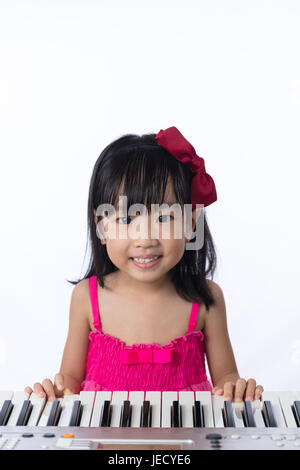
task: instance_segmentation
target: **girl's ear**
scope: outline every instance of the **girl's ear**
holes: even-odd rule
[[[98,222],[98,218],[96,214],[96,210],[95,209],[93,210],[94,216],[94,220],[95,222],[97,235],[102,245],[105,245],[106,244],[106,240],[101,238],[98,233],[98,228],[97,226]]]

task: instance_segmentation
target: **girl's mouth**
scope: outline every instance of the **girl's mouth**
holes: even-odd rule
[[[148,269],[153,267],[159,264],[160,260],[162,257],[162,255],[156,259],[152,261],[139,262],[135,260],[132,258],[130,258],[135,266],[136,266],[143,269]]]

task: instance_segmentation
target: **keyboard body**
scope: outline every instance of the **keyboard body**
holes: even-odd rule
[[[233,403],[224,401],[223,397],[213,396],[208,392],[145,392],[141,391],[81,392],[77,395],[68,395],[53,402],[41,398],[34,394],[29,395],[22,391],[0,391],[0,450],[102,450],[114,449],[127,450],[134,449],[171,450],[300,450],[300,391],[263,392],[262,400],[251,402]]]
[[[125,429],[119,428],[63,427],[49,427],[46,431],[36,427],[22,427],[18,428],[5,429],[0,428],[2,446],[1,450],[117,450],[218,450],[300,450],[300,431],[278,428],[269,428],[268,431],[260,429],[248,429],[224,428],[220,429],[210,428],[197,429],[193,428],[145,429],[129,428]],[[22,437],[31,433],[33,437]],[[75,437],[62,437],[68,434]],[[46,434],[53,437],[44,437]],[[213,438],[217,434],[217,440]]]

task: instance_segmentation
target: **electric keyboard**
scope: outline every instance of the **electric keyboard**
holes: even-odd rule
[[[30,395],[23,391],[0,391],[0,450],[19,449],[51,450],[68,449],[87,450],[118,449],[245,449],[300,450],[300,391],[286,391],[278,392],[264,391],[261,400],[237,402],[224,401],[223,396],[216,396],[207,391],[82,391],[78,394],[70,395],[51,401],[40,397],[34,393]]]

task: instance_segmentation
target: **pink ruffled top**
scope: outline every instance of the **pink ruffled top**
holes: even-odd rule
[[[175,338],[165,345],[160,345],[156,343],[127,345],[116,337],[102,332],[98,305],[97,286],[97,277],[92,275],[89,279],[89,286],[94,326],[97,331],[91,331],[89,335],[89,347],[86,368],[85,380],[81,383],[81,390],[100,390],[115,391],[119,390],[168,391],[190,390],[211,391],[213,386],[206,376],[205,363],[205,352],[203,340],[204,336],[202,331],[195,331],[199,304],[193,302],[187,334]]]

